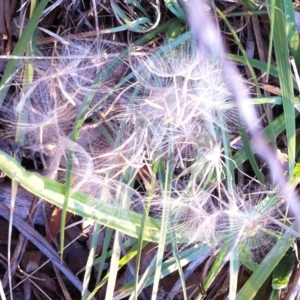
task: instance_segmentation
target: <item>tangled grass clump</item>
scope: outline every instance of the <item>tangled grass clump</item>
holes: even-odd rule
[[[166,232],[172,232],[181,237],[181,242],[189,244],[202,243],[214,248],[226,241],[241,243],[253,250],[260,247],[262,236],[267,235],[265,225],[273,222],[268,218],[273,208],[263,211],[259,210],[232,191],[236,175],[228,167],[228,162],[234,163],[232,159],[224,154],[223,138],[236,130],[235,125],[239,118],[230,89],[226,84],[220,63],[197,44],[192,34],[185,34],[178,43],[168,43],[154,53],[136,52],[133,48],[129,54],[129,64],[121,63],[134,76],[132,81],[114,91],[119,75],[111,73],[109,77],[101,76],[114,60],[116,53],[98,42],[95,53],[95,45],[85,40],[75,40],[55,50],[57,57],[37,61],[37,70],[41,70],[40,65],[45,69],[32,83],[27,85],[25,90],[27,104],[26,109],[9,102],[3,107],[5,118],[5,133],[10,136],[21,135],[23,141],[22,146],[25,151],[38,152],[50,177],[64,183],[67,175],[68,153],[71,153],[72,175],[72,192],[81,191],[119,208],[131,209],[142,214],[148,210],[151,216],[164,223]],[[79,139],[73,140],[72,133],[78,116],[82,116],[84,125],[75,132]],[[153,173],[153,166],[158,163],[162,169],[160,174]],[[136,179],[141,180],[140,191],[133,189]],[[148,170],[142,177],[141,170]],[[86,100],[91,95],[91,100]]]
[[[14,96],[6,98],[0,109],[3,129],[0,136],[18,141],[25,157],[33,157],[34,162],[41,165],[45,176],[53,180],[33,175],[42,183],[40,189],[25,184],[29,174],[15,166],[23,177],[15,177],[31,191],[62,208],[61,233],[65,228],[65,216],[67,210],[95,221],[95,241],[101,224],[106,226],[106,240],[102,250],[97,282],[91,297],[107,283],[107,300],[114,295],[117,299],[130,295],[130,299],[136,299],[142,289],[153,283],[153,300],[158,292],[161,275],[166,276],[176,269],[179,273],[184,296],[187,300],[187,293],[184,286],[190,268],[209,263],[204,260],[214,252],[219,253],[203,284],[206,291],[229,260],[230,285],[228,289],[229,299],[236,299],[238,287],[237,277],[242,264],[256,275],[268,259],[268,252],[279,250],[278,261],[284,254],[283,239],[287,239],[286,248],[292,243],[292,236],[299,236],[290,224],[290,212],[283,203],[283,199],[295,210],[295,197],[285,179],[276,173],[281,167],[274,154],[267,145],[269,137],[263,135],[253,104],[247,95],[245,85],[235,66],[227,61],[217,28],[195,1],[189,1],[186,7],[190,30],[175,37],[160,35],[157,42],[152,35],[151,46],[144,46],[144,36],[127,46],[115,41],[116,36],[96,40],[74,36],[50,49],[42,45],[37,47],[36,54],[24,61],[24,69],[30,65],[35,69],[33,78],[25,78],[22,67],[15,77]],[[151,241],[159,244],[145,272],[139,278],[139,269],[145,245]],[[125,264],[135,278],[122,289],[115,291],[118,270]],[[263,168],[254,158],[255,151],[267,162],[274,178],[274,183],[269,183]],[[95,261],[93,248],[90,252],[90,263],[85,272],[85,284],[82,298],[86,296],[92,266]],[[147,32],[157,25],[147,21],[144,25],[139,25],[131,32]],[[203,17],[204,29],[199,31],[193,8]],[[107,276],[102,275],[105,259],[111,254],[110,268]],[[116,1],[111,3],[119,21],[127,16],[121,13]],[[251,166],[240,166],[243,155],[248,158],[257,178],[253,178]],[[241,137],[241,150],[232,149],[233,139]],[[265,274],[266,279],[275,267],[277,260],[273,260]],[[182,6],[167,7],[181,16]],[[148,13],[136,3],[137,8],[150,20]],[[65,234],[61,234],[60,247],[63,252]],[[208,36],[213,32],[217,33],[215,43]],[[253,135],[252,145],[246,135],[247,131]],[[157,11],[158,7],[152,3],[149,9]],[[130,250],[121,243],[134,245]],[[129,257],[136,257],[136,263],[131,262]],[[113,252],[108,254],[110,244]]]

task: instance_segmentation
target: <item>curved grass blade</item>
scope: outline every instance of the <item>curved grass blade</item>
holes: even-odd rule
[[[76,192],[71,195],[69,200],[68,211],[96,221],[111,228],[118,230],[128,235],[136,238],[139,236],[141,220],[142,216],[138,214],[123,208],[118,208],[105,203],[79,192]],[[27,171],[16,161],[11,157],[2,151],[0,151],[0,169],[9,177],[15,180],[28,191],[52,204],[62,208],[64,201],[64,185],[63,185],[36,173],[32,173]],[[144,234],[145,240],[149,241],[158,242],[160,234],[160,222],[152,218],[149,218]],[[180,234],[176,237],[182,242],[183,240]],[[168,233],[168,243],[171,239],[171,237]]]
[[[114,0],[111,0],[111,6],[114,12],[115,17],[116,17],[121,24],[125,23],[126,24],[130,24],[135,23],[135,26],[131,26],[130,30],[137,32],[146,33],[144,32],[152,31],[159,24],[160,18],[160,5],[159,1],[156,0],[156,6],[155,4],[151,2],[151,6],[155,8],[156,12],[156,19],[153,25],[151,21],[148,14],[140,4],[135,1],[132,0],[130,4],[132,4],[140,10],[140,12],[145,16],[133,21],[130,20],[129,16],[140,15],[135,13],[134,15],[131,11],[131,13],[127,15]],[[151,27],[149,28],[141,26],[139,25],[151,25]]]
[[[276,67],[272,65],[271,65],[269,70],[268,71],[268,67],[267,63],[260,61],[256,59],[248,58],[247,59],[243,56],[231,54],[228,54],[227,57],[232,60],[238,63],[242,63],[244,65],[248,65],[248,62],[252,67],[265,72],[269,71],[269,74],[270,74],[275,77],[278,77],[278,72]]]
[[[186,16],[183,9],[181,7],[178,3],[177,0],[164,0],[166,7],[180,20],[184,23],[186,22]]]
[[[216,258],[203,284],[203,289],[206,291],[212,283],[230,257],[229,255],[231,252],[232,245],[232,241],[227,240],[222,246],[219,253]],[[202,294],[200,292],[197,299],[201,299]]]
[[[249,9],[251,10],[255,10],[253,11],[259,10],[260,6],[260,5],[253,0],[240,0],[241,3]]]

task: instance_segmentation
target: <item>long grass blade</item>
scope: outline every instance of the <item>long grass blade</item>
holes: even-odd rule
[[[290,100],[294,98],[293,84],[289,56],[288,46],[286,32],[286,26],[285,17],[283,11],[284,11],[283,0],[275,0],[275,6],[274,15],[270,18],[274,18],[275,22],[274,27],[274,46],[281,90],[282,92],[283,104],[286,128],[287,136],[288,149],[289,169],[289,175],[290,179],[293,175],[293,171],[295,166],[295,146],[296,142],[295,125],[295,111],[293,102]]]

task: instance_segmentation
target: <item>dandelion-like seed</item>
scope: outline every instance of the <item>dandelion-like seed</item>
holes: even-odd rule
[[[148,91],[148,97],[136,98],[133,105],[135,107],[134,111],[140,111],[143,116],[149,120],[156,118],[163,119],[166,124],[173,124],[178,127],[183,125],[196,119],[205,121],[218,123],[216,117],[218,111],[229,113],[229,108],[230,93],[224,82],[218,63],[212,60],[196,43],[190,36],[186,35],[186,40],[178,45],[173,46],[169,45],[165,46],[155,54],[151,55],[132,56],[132,67],[141,90]],[[130,105],[130,109],[134,108]]]
[[[278,218],[280,209],[277,205],[279,195],[272,193],[262,193],[250,195],[236,195],[235,200],[235,205],[231,205],[230,209],[226,210],[227,220],[227,225],[225,226],[227,229],[224,233],[224,238],[230,238],[233,240],[238,237],[237,245],[241,251],[247,249],[252,253],[254,261],[259,261],[264,255],[266,251],[272,247],[281,236],[284,225],[280,226],[280,221],[277,225],[272,221]],[[261,200],[253,202],[253,198],[259,198]]]

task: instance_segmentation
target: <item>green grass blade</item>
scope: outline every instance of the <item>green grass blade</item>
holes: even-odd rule
[[[104,271],[105,261],[108,255],[108,250],[112,236],[113,232],[114,231],[110,228],[106,228],[104,241],[102,249],[101,256],[99,259],[99,262],[97,261],[93,262],[95,263],[99,263],[99,269],[97,276],[96,285],[98,285],[99,284],[102,277],[103,271]]]
[[[113,248],[112,256],[110,262],[110,267],[106,292],[105,299],[105,300],[109,300],[113,299],[113,296],[116,284],[117,277],[118,271],[120,267],[121,245],[122,234],[120,232],[116,232],[115,234]]]
[[[224,265],[228,260],[228,254],[229,250],[231,247],[232,241],[226,241],[222,246],[219,253],[218,254],[213,265],[210,270],[203,284],[203,287],[205,291],[207,290],[213,281],[219,273]]]
[[[288,287],[289,282],[293,271],[295,266],[295,255],[291,248],[283,257],[274,270],[273,274],[272,283],[272,288],[278,290],[284,289]]]
[[[75,192],[70,195],[68,210],[71,212],[93,220],[114,229],[122,231],[124,233],[137,238],[139,235],[141,220],[141,216],[138,214],[131,211],[109,205],[98,199],[89,197],[79,192]],[[39,197],[61,208],[62,208],[64,201],[64,185],[42,176],[36,173],[32,173],[25,170],[18,162],[2,151],[0,151],[0,168],[6,175],[12,179],[14,179],[30,192]],[[146,240],[151,241],[158,242],[159,238],[160,221],[149,218],[149,222],[147,222],[145,237]],[[122,222],[120,222],[120,218],[122,215]],[[181,239],[179,235],[177,238]]]
[[[251,250],[247,245],[243,244],[239,247],[239,252],[238,259],[239,257],[239,262],[248,269],[254,272],[258,266],[258,263],[253,261],[253,254]]]
[[[279,77],[280,85],[282,93],[284,113],[286,126],[288,148],[289,168],[289,173],[290,179],[293,175],[293,171],[295,166],[295,146],[296,142],[295,133],[295,111],[293,102],[290,100],[294,98],[293,84],[290,64],[287,38],[285,28],[286,26],[285,21],[285,17],[283,13],[284,6],[282,0],[275,0],[275,8],[274,15],[270,17],[275,18],[274,31],[274,47]]]
[[[159,164],[158,177],[163,191],[162,200],[163,209],[161,222],[162,222],[160,233],[159,243],[157,252],[157,256],[155,270],[153,286],[151,299],[156,300],[158,295],[158,291],[161,274],[162,264],[164,256],[165,247],[167,240],[167,234],[169,223],[170,214],[169,207],[169,199],[171,190],[171,186],[173,169],[169,160],[166,163],[165,170],[162,163]],[[170,157],[173,154],[169,153]]]
[[[144,233],[146,225],[147,220],[149,216],[151,205],[151,199],[154,193],[155,189],[155,180],[158,169],[159,161],[154,162],[153,170],[153,174],[154,176],[151,181],[151,188],[149,192],[148,191],[149,197],[148,195],[149,200],[146,201],[146,207],[143,213],[140,235],[138,239],[138,245],[136,261],[135,272],[135,284],[134,299],[137,299],[138,293],[138,281],[139,275],[140,263],[142,255],[143,246],[144,238]]]
[[[241,3],[249,9],[252,10],[259,10],[260,8],[260,4],[257,3],[253,0],[240,0]]]
[[[228,54],[227,57],[232,60],[238,63],[240,63],[244,65],[246,65],[249,63],[252,67],[257,69],[261,71],[265,71],[265,72],[269,71],[269,74],[270,74],[275,77],[278,77],[278,72],[275,66],[271,65],[269,70],[268,71],[268,67],[267,63],[263,62],[260,61],[256,59],[248,58],[247,59],[243,56],[231,54]]]
[[[256,159],[255,159],[251,144],[248,137],[247,133],[244,127],[240,126],[239,125],[239,129],[241,137],[243,144],[243,150],[244,150],[247,157],[256,176],[257,179],[262,183],[264,183],[264,179],[262,174],[258,166]]]
[[[18,186],[18,182],[14,180],[12,180],[11,185],[11,189],[10,208],[10,213],[8,229],[8,235],[7,254],[7,258],[8,262],[7,264],[8,270],[8,274],[9,278],[12,278],[12,264],[11,266],[12,260],[11,261],[12,255],[12,237],[13,223],[13,218],[15,206],[17,195]],[[9,290],[11,299],[13,298],[12,285],[12,280],[9,280],[8,285],[9,283]]]
[[[21,104],[23,108],[20,112],[19,110],[17,126],[16,128],[15,139],[20,145],[24,145],[24,141],[25,137],[24,135],[24,131],[20,130],[20,123],[22,123],[27,116],[28,110],[27,112],[27,107],[26,102],[30,101],[30,96],[29,98],[22,100],[25,102]],[[33,65],[31,61],[25,61],[24,68],[24,75],[22,79],[22,88],[25,89],[27,85],[32,83],[33,81],[34,73],[34,69]],[[34,55],[36,48],[36,42],[37,30],[35,29],[30,39],[30,43],[27,45],[26,50],[26,56],[30,56]],[[36,8],[36,1],[32,1],[30,7],[30,17],[31,19],[33,15]]]
[[[117,244],[116,248],[113,248],[111,252],[111,258],[112,256],[111,262],[114,258],[115,260],[114,262],[110,264],[110,272],[103,278],[99,284],[97,284],[93,291],[91,293],[88,299],[91,299],[104,284],[112,277],[113,277],[109,293],[111,297],[112,298],[108,298],[106,292],[106,297],[109,299],[113,299],[111,292],[115,291],[114,290],[115,285],[113,284],[116,278],[116,274],[113,273],[115,273],[123,267],[127,265],[129,261],[135,257],[137,253],[137,250],[138,246],[136,243],[129,252],[120,259],[119,258],[119,254],[122,248],[124,248],[122,244],[121,245],[121,240],[117,241],[115,240],[114,244],[115,243]],[[117,254],[116,258],[112,257]],[[116,254],[115,255],[114,251],[117,250]],[[117,264],[115,263],[118,262]]]
[[[278,117],[269,125],[264,129],[262,133],[265,137],[267,141],[267,142],[271,142],[273,134],[276,137],[285,130],[285,118],[284,114],[283,114]],[[241,164],[247,160],[247,156],[244,149],[242,148],[235,154],[234,154],[233,158],[237,165]],[[298,114],[300,113],[296,112],[296,116],[300,115]]]
[[[164,0],[166,7],[179,19],[184,23],[186,22],[186,16],[183,9],[181,7],[178,3],[177,0]]]
[[[129,3],[133,5],[137,8],[143,13],[146,18],[150,19],[150,17],[146,10],[143,7],[138,1],[134,0],[130,0],[126,2]]]
[[[25,53],[27,46],[30,41],[39,21],[40,17],[49,1],[50,0],[41,0],[37,6],[32,16],[22,34],[22,35],[17,43],[14,48],[12,55],[21,56]],[[22,64],[21,60],[11,59],[7,62],[0,84],[0,108],[8,92],[9,86],[12,81],[14,76],[21,66]]]
[[[249,69],[253,81],[256,88],[257,93],[260,95],[260,90],[257,79],[256,80],[256,75],[248,57],[248,56],[238,36],[234,29],[229,22],[226,17],[222,12],[222,11],[217,8],[216,9],[216,10],[218,14],[222,19],[223,20],[230,31],[237,45],[243,56],[244,60],[246,64]]]
[[[80,192],[72,192],[70,196],[68,208],[70,212],[93,220],[110,228],[118,230],[132,237],[138,238],[140,234],[140,227],[142,223],[142,215],[121,207],[116,207],[106,203],[100,199],[90,197]],[[47,201],[52,204],[62,208],[64,201],[64,185],[36,173],[27,171],[14,159],[0,150],[0,168],[9,178],[16,180],[20,185],[33,194]],[[144,235],[145,241],[159,242],[160,238],[161,221],[153,218],[149,216],[146,226]],[[184,232],[175,232],[178,243],[187,243],[188,239],[184,236]],[[173,237],[170,233],[167,233],[166,242],[170,243]]]
[[[229,271],[229,276],[230,280],[229,291],[228,299],[231,300],[235,300],[236,298],[238,283],[239,264],[237,249],[236,248],[233,252],[232,259],[230,260]]]
[[[275,20],[274,18],[270,18],[270,28],[269,41],[268,52],[267,65],[266,76],[268,80],[270,72],[271,65],[272,53],[272,49],[274,34],[274,26]],[[269,3],[268,11],[270,12],[269,15],[274,15],[275,6],[274,4],[274,0],[270,0]]]
[[[286,27],[286,32],[288,44],[291,54],[294,57],[298,71],[300,70],[300,46],[299,35],[295,21],[295,14],[293,6],[293,2],[290,0],[284,0],[283,2],[285,15]]]
[[[247,299],[248,300],[253,299],[259,289],[262,285],[268,278],[275,268],[279,262],[286,253],[291,246],[295,239],[292,233],[287,231],[282,237],[275,245],[272,249],[267,255],[244,285],[238,294],[236,300],[243,300]],[[295,222],[291,225],[291,229],[297,230],[297,226]]]
[[[72,155],[73,151],[69,150],[67,152],[67,159],[66,176],[64,188],[64,200],[62,208],[61,216],[60,233],[60,253],[61,257],[63,257],[64,247],[64,239],[65,235],[64,235],[67,217],[67,213],[69,201],[69,196],[71,192],[72,173],[72,167],[73,169],[72,162]]]
[[[132,21],[130,17],[137,15],[141,15],[139,14],[132,14],[128,13],[126,14],[120,6],[113,0],[111,0],[111,6],[113,10],[115,16],[121,24],[122,24],[130,25],[130,30],[131,30],[135,32],[141,32],[150,31],[154,29],[157,25],[159,22],[160,17],[160,13],[156,14],[157,19],[153,25],[147,13],[141,5],[135,1],[131,1],[134,6],[137,7],[144,16]],[[152,6],[156,7],[156,11],[159,12],[159,1],[156,1],[157,6]],[[142,25],[152,25],[150,29],[145,26],[140,26]]]
[[[202,262],[209,257],[212,253],[212,249],[206,245],[198,244],[194,245],[188,249],[183,251],[179,254],[179,258],[181,267],[184,267],[191,262],[195,260]],[[176,262],[174,256],[162,263],[161,276],[163,277],[167,276],[173,272],[178,271]],[[120,289],[117,293],[118,295],[122,294],[123,298],[124,297],[128,296],[134,288],[134,283],[135,282],[131,281]],[[144,286],[149,286],[153,284],[154,280],[154,275],[152,275]]]
[[[176,238],[174,234],[174,238],[172,241],[172,246],[173,256],[175,260],[177,267],[179,275],[181,281],[182,291],[184,299],[184,300],[188,300],[186,287],[185,282],[184,274],[183,272],[182,263],[181,263],[178,251],[178,246],[176,242]]]
[[[223,120],[222,116],[219,116],[219,120],[221,125],[221,131],[223,144],[225,157],[226,173],[227,186],[229,193],[233,193],[234,189],[235,189],[234,172],[235,166],[232,159],[232,155],[231,151],[229,135],[228,134],[228,130],[226,122]]]
[[[157,253],[155,253],[151,261],[148,265],[148,266],[144,272],[138,279],[139,283],[138,282],[137,292],[138,294],[142,292],[142,290],[147,284],[151,275],[155,272],[155,268],[157,259]],[[117,291],[116,294],[126,294],[126,296],[130,295],[129,300],[134,300],[135,293],[131,293],[133,289],[135,289],[135,283],[131,282],[122,287],[122,291]]]
[[[83,287],[81,299],[84,300],[87,298],[88,294],[88,287],[90,280],[93,268],[94,262],[94,258],[96,254],[97,243],[99,236],[101,228],[101,224],[95,223],[93,232],[91,245],[86,265],[83,282]]]
[[[108,252],[109,245],[113,231],[109,228],[108,227],[104,229],[112,234],[109,236],[108,232],[106,232],[103,246],[101,256],[94,259],[93,266],[99,265],[102,261],[104,258],[104,261],[112,255],[112,250],[109,250]],[[122,250],[130,247],[131,246],[135,246],[137,243],[137,239],[135,238],[130,238],[128,239],[122,243],[121,248]],[[77,274],[84,272],[85,268],[80,269]],[[144,242],[142,247],[145,247],[148,243],[149,242]],[[97,278],[97,285],[100,281],[100,278],[99,280]],[[98,276],[101,278],[103,276]],[[105,252],[104,249],[104,248],[106,248]]]

